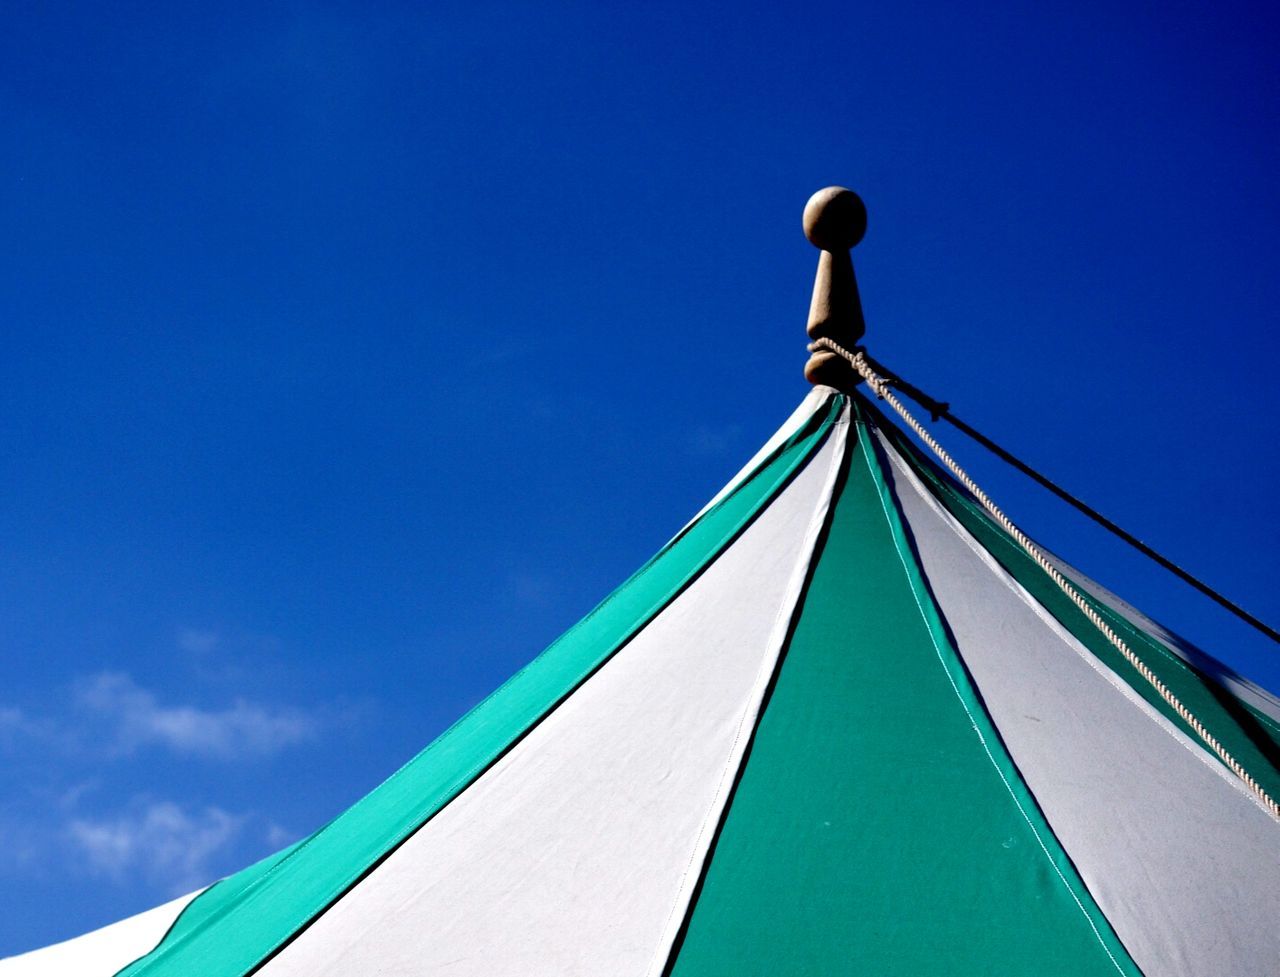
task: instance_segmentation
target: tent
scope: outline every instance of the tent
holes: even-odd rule
[[[574,627],[362,800],[302,841],[201,891],[77,939],[0,962],[0,977],[427,975],[979,975],[1274,975],[1280,968],[1280,825],[1264,801],[1280,795],[1280,702],[1051,556],[1088,610],[1073,602],[963,485],[933,462],[820,352],[812,372],[829,374],[732,481],[653,558]],[[851,273],[837,249],[825,250],[811,323],[822,333],[857,302]],[[1118,635],[1201,728],[1197,730],[1107,639],[1088,611]],[[1249,775],[1253,788],[1206,745],[1202,730]]]

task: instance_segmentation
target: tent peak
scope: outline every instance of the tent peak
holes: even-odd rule
[[[850,250],[864,237],[867,220],[866,208],[860,197],[853,191],[839,186],[830,186],[812,194],[805,207],[803,217],[804,232],[810,242],[821,251],[814,286],[807,328],[811,340],[827,338],[849,348],[855,346],[866,330]],[[805,377],[814,385],[826,385],[848,391],[861,380],[843,359],[828,351],[818,350],[813,353],[805,367]]]

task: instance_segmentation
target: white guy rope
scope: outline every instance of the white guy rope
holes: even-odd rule
[[[1102,618],[1078,591],[1044,554],[991,500],[892,393],[886,380],[874,371],[862,350],[851,352],[825,336],[809,344],[810,351],[825,350],[843,357],[866,382],[879,399],[886,401],[923,442],[979,502],[993,518],[1041,568],[1120,654],[1124,657],[1170,707],[1222,761],[1257,798],[1274,819],[1280,820],[1280,806],[1128,645]]]

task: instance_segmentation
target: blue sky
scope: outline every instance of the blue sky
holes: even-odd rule
[[[1131,529],[1271,622],[1280,619],[1275,357],[1280,288],[1280,75],[1276,13],[1258,4],[874,5],[298,5],[26,5],[8,10],[0,44],[0,886],[0,955],[73,935],[217,878],[312,830],[359,797],[568,626],[661,545],[734,472],[803,396],[804,323],[816,254],[798,230],[804,199],[829,182],[855,186],[868,202],[871,227],[855,254],[874,354]],[[1064,556],[1237,668],[1280,689],[1280,651],[951,434],[946,440],[1015,517]]]

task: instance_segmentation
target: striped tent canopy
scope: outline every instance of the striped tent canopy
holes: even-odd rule
[[[819,386],[740,474],[659,553],[580,622],[375,790],[306,839],[204,890],[80,938],[0,962],[0,977],[312,977],[364,975],[695,977],[714,975],[1270,975],[1280,972],[1280,825],[967,493],[925,459],[866,399]],[[1271,796],[1280,796],[1280,702],[1063,565],[1095,609]]]

